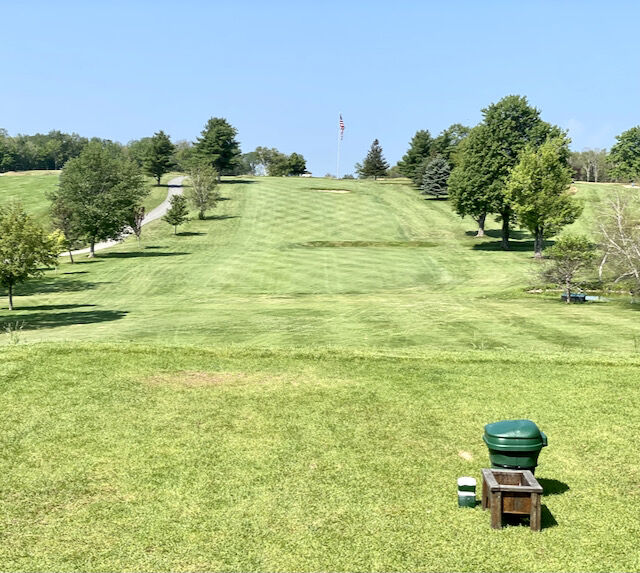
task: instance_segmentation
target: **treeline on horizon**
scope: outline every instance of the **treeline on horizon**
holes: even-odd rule
[[[32,135],[20,134],[11,136],[6,129],[0,128],[0,173],[12,171],[47,170],[60,170],[68,160],[78,157],[89,143],[96,142],[120,150],[142,168],[151,152],[154,136],[133,140],[125,144],[97,137],[86,138],[76,133],[66,133],[56,130]],[[221,171],[221,175],[257,175],[264,174],[276,176],[289,175],[299,175],[306,172],[306,161],[303,155],[295,152],[288,154],[282,153],[278,149],[259,146],[253,152],[241,153],[239,147]],[[199,138],[194,142],[180,139],[173,144],[171,156],[171,167],[179,171],[188,171],[197,159]],[[226,121],[219,118],[212,118],[226,127],[233,129]],[[203,132],[207,131],[208,123]]]

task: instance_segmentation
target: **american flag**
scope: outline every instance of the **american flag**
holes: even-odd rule
[[[341,141],[343,139],[344,129],[345,128],[343,118],[342,120],[342,116],[340,113],[339,122],[340,137]]]

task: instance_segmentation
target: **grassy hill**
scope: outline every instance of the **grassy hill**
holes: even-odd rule
[[[26,171],[24,172],[13,172],[0,175],[0,204],[15,201],[22,203],[26,210],[43,223],[48,222],[48,211],[51,204],[47,198],[47,193],[55,190],[58,184],[60,171]],[[178,174],[167,174],[161,180],[163,185],[155,186],[155,180],[147,177],[147,184],[150,191],[144,203],[147,212],[159,204],[167,197],[166,182]]]
[[[17,312],[0,311],[0,319],[24,322],[25,340],[119,340],[185,344],[233,344],[245,346],[312,346],[422,348],[457,350],[500,348],[515,349],[635,352],[640,334],[635,308],[626,297],[617,302],[566,307],[558,302],[559,293],[531,294],[526,291],[534,282],[531,238],[517,231],[512,252],[500,251],[497,229],[489,229],[487,239],[474,239],[472,221],[458,219],[446,201],[425,201],[413,189],[400,183],[259,178],[225,182],[222,186],[223,201],[207,221],[191,220],[175,237],[170,226],[160,220],[145,229],[140,247],[134,240],[74,265],[66,263],[43,279],[17,288]],[[603,192],[600,186],[582,185],[578,194],[588,196]]]
[[[530,237],[520,232],[511,252],[501,252],[496,228],[484,239],[473,239],[473,223],[456,218],[446,201],[426,201],[403,183],[258,178],[225,181],[220,188],[224,199],[207,221],[190,220],[176,237],[168,224],[158,221],[145,228],[141,245],[131,239],[91,260],[79,259],[19,288],[15,312],[0,310],[0,322],[20,328],[0,351],[0,391],[4,410],[0,422],[0,570],[364,570],[557,571],[638,570],[640,467],[634,437],[640,429],[639,336],[635,306],[627,301],[569,306],[558,303],[559,294],[528,294],[533,251]],[[506,418],[533,418],[549,436],[536,474],[545,489],[542,533],[536,534],[521,526],[491,532],[487,512],[456,508],[456,477],[479,474],[489,461],[482,437],[483,424]],[[576,194],[589,202],[578,228],[587,229],[597,203],[611,188],[584,183]],[[6,175],[0,185],[15,185]]]

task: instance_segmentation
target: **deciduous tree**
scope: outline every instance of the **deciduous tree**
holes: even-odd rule
[[[596,258],[595,245],[589,241],[587,237],[579,235],[565,235],[558,238],[555,244],[546,250],[548,260],[540,270],[541,279],[565,288],[567,298],[566,303],[571,303],[571,293],[575,291],[576,278],[579,272],[589,268]]]
[[[449,185],[453,196],[464,198],[459,213],[474,214],[481,214],[480,204],[488,206],[486,212],[494,212],[502,222],[502,249],[509,249],[510,227],[514,217],[511,205],[505,196],[506,182],[511,170],[518,163],[520,154],[527,144],[537,147],[543,143],[548,136],[563,136],[562,130],[542,121],[538,110],[528,104],[526,97],[510,95],[482,110],[484,118],[480,129],[474,129],[461,145],[458,157],[459,165],[454,169]],[[473,206],[472,210],[464,207]]]
[[[66,164],[61,174],[59,188],[48,196],[52,200],[54,212],[58,203],[69,209],[75,237],[86,239],[90,246],[90,257],[94,256],[95,243],[102,240],[118,239],[128,226],[132,210],[139,206],[148,192],[139,169],[135,163],[125,157],[118,146],[109,143],[94,141],[89,143],[78,157],[70,160]]]
[[[198,218],[204,220],[206,211],[215,207],[219,197],[216,189],[218,185],[218,174],[212,167],[207,164],[195,166],[189,171],[189,177],[192,185],[186,189],[186,197],[198,211]]]
[[[507,184],[505,198],[511,205],[519,223],[530,231],[534,237],[534,250],[536,258],[541,258],[545,238],[557,233],[560,228],[575,221],[582,211],[581,205],[567,193],[572,180],[571,171],[567,164],[568,144],[566,140],[561,138],[550,138],[537,149],[530,144],[520,155],[520,160],[510,173]]]
[[[599,267],[599,274],[601,279],[605,268],[613,275],[614,283],[630,278],[635,284],[635,288],[640,290],[640,200],[636,194],[615,191],[605,198],[603,207],[597,216],[600,244],[604,254]]]
[[[617,142],[611,149],[610,153],[611,171],[611,175],[618,180],[630,181],[634,181],[640,178],[640,126],[636,126],[616,136]]]
[[[187,199],[181,195],[173,195],[170,199],[170,206],[166,214],[161,218],[174,227],[174,234],[177,234],[177,227],[185,222],[188,217]]]
[[[15,285],[23,282],[32,277],[42,276],[44,267],[57,265],[59,250],[59,242],[56,236],[48,235],[42,227],[26,214],[21,205],[17,204],[12,204],[0,208],[0,283],[8,289],[9,310],[13,310],[13,290]]]

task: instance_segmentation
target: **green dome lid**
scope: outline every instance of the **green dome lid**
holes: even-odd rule
[[[533,421],[525,419],[523,420],[504,420],[486,425],[483,439],[488,446],[495,449],[517,451],[517,450],[528,451],[542,448],[547,445],[547,440],[546,436]]]

